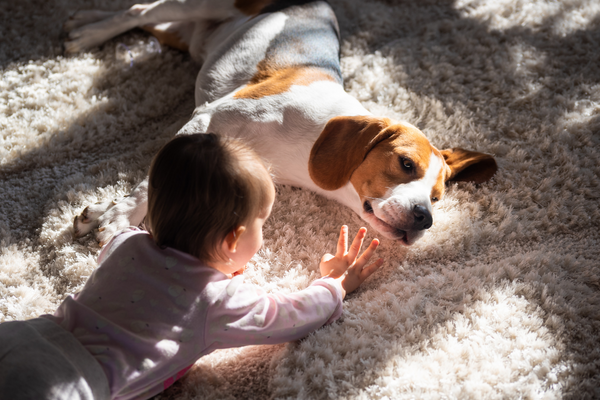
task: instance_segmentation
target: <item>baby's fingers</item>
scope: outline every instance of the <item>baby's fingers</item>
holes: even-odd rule
[[[380,243],[378,239],[373,239],[369,246],[362,254],[355,263],[355,267],[360,271],[363,267],[369,260],[373,255],[378,247]]]
[[[359,253],[366,235],[366,228],[363,227],[359,229],[356,235],[348,252],[347,256],[347,260],[349,260],[349,263],[353,263]]]
[[[340,234],[337,245],[336,257],[340,258],[340,259],[345,255],[347,251],[348,235],[348,227],[345,225],[343,225],[340,230]]]
[[[360,273],[360,280],[363,281],[365,280],[378,269],[382,266],[384,260],[380,258],[375,262],[363,268],[361,272]]]

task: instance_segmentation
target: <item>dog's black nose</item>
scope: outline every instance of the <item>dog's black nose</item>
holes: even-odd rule
[[[422,230],[429,229],[432,225],[433,220],[430,212],[424,207],[420,205],[415,205],[413,211],[415,218],[414,227],[418,230]]]

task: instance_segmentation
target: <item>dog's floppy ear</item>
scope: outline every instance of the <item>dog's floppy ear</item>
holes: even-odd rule
[[[478,184],[487,181],[494,175],[497,170],[497,165],[495,160],[492,156],[488,154],[470,151],[459,148],[442,150],[441,152],[451,172],[446,178],[446,181],[470,181]]]
[[[392,135],[391,131],[386,133],[385,129],[392,123],[388,118],[377,118],[370,116],[340,116],[329,120],[312,148],[308,165],[311,178],[321,188],[327,190],[335,190],[345,185],[349,180],[352,174],[363,161],[370,150],[378,143]]]

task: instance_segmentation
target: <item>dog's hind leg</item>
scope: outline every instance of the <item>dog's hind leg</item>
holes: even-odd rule
[[[116,36],[140,25],[141,14],[150,6],[148,5],[133,5],[129,10],[107,14],[109,17],[91,22],[91,23],[79,26],[69,31],[68,38],[64,44],[66,53],[74,53],[99,45]],[[90,12],[85,12],[88,16],[101,15],[101,12],[92,11]],[[71,25],[66,24],[65,29],[71,28]]]
[[[65,43],[65,52],[70,53],[75,53],[99,45],[108,40],[133,28],[171,22],[209,20],[222,20],[241,13],[233,7],[228,1],[200,0],[163,0],[148,4],[133,5],[130,9],[112,14],[107,18],[75,28],[69,32],[68,39]]]
[[[68,32],[86,25],[94,23],[114,16],[117,12],[110,11],[92,10],[83,10],[77,12],[73,15],[64,23],[63,27],[63,31]]]

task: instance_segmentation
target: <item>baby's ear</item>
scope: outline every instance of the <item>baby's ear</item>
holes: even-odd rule
[[[228,233],[223,242],[223,249],[230,253],[235,253],[237,248],[238,241],[242,234],[245,232],[246,228],[245,226],[239,226],[233,230],[229,233]]]

